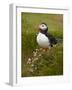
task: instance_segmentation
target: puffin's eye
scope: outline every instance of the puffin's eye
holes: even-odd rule
[[[41,26],[44,27],[44,25]]]

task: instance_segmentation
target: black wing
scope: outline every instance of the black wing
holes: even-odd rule
[[[51,47],[54,45],[52,44],[57,44],[57,41],[55,37],[49,33],[44,34],[49,38]]]

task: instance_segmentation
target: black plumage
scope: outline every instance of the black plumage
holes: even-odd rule
[[[52,47],[53,47],[54,44],[57,44],[57,41],[55,37],[49,33],[45,33],[45,34],[49,39],[51,48]]]
[[[49,33],[48,32],[48,27],[46,23],[41,23],[47,26],[46,30],[41,30],[43,29],[39,28],[39,31],[44,34],[45,34],[46,38],[47,36],[50,42],[50,46],[53,47],[54,44],[57,44],[57,41],[55,37]]]

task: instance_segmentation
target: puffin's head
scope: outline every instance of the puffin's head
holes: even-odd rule
[[[46,23],[41,23],[39,26],[39,31],[42,33],[46,33],[48,31],[48,27]]]

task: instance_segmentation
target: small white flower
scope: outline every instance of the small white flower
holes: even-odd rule
[[[31,58],[28,58],[28,61],[31,61]]]
[[[34,64],[30,65],[33,67],[34,67]]]
[[[27,62],[27,64],[31,64],[31,62]]]
[[[31,64],[31,60],[32,62],[31,58],[28,58],[27,64]]]
[[[33,52],[33,55],[34,57],[37,56],[37,52]]]
[[[39,54],[39,58],[41,55],[42,54]]]
[[[34,57],[34,61],[38,60],[37,56],[35,59]]]
[[[36,51],[39,51],[37,48]]]
[[[37,70],[37,67],[35,67],[35,70]]]

